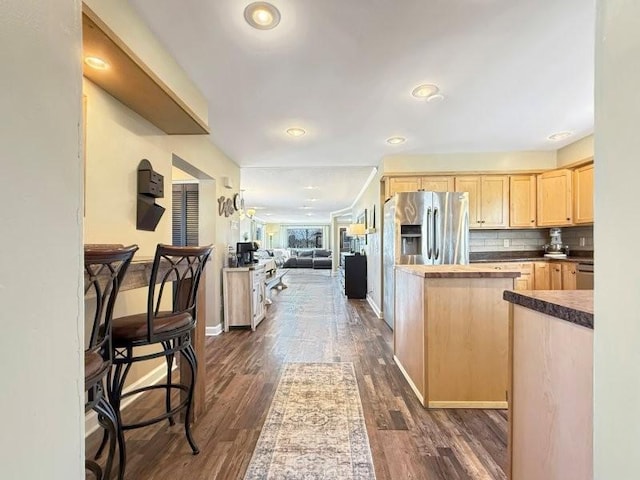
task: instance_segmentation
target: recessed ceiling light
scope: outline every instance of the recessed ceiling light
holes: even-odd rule
[[[270,213],[265,213],[266,216],[271,216],[274,214]]]
[[[265,2],[255,2],[250,4],[245,8],[244,13],[245,20],[253,27],[257,29],[266,30],[272,29],[278,25],[280,21],[280,13],[276,7],[269,3]]]
[[[304,205],[299,208],[302,209],[307,210],[312,208],[312,207]]]
[[[311,190],[313,190],[317,188],[317,187],[310,185],[305,187],[304,188],[304,189]]]
[[[103,59],[98,57],[92,56],[87,56],[84,60],[85,63],[92,68],[99,70],[104,70],[108,68],[109,67],[109,63]]]
[[[315,198],[311,198],[307,199],[309,202],[315,202],[319,199]]]
[[[311,213],[307,213],[306,216],[312,216],[315,214]]]
[[[404,143],[406,140],[406,138],[398,136],[393,136],[395,137],[391,137],[386,140],[389,144],[395,145]]]
[[[439,87],[435,85],[431,84],[425,84],[417,86],[413,89],[412,94],[415,97],[419,99],[429,99],[439,94]]]
[[[298,127],[294,127],[286,130],[286,133],[291,136],[295,137],[299,137],[305,135],[306,133],[307,132],[303,129]]]
[[[426,98],[426,101],[430,103],[437,103],[443,100],[444,98],[445,97],[441,94],[437,93]]]
[[[567,138],[573,134],[573,133],[568,131],[565,131],[561,132],[555,133],[549,136],[548,135],[548,140],[555,141],[559,141],[564,139]]]

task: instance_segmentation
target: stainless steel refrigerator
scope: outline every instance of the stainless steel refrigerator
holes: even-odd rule
[[[394,326],[394,264],[467,264],[469,260],[469,201],[467,192],[408,192],[396,194],[384,204],[383,231],[383,314],[386,322],[393,330]]]

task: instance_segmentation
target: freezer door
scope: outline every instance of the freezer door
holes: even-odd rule
[[[469,264],[469,259],[469,207],[468,192],[449,192],[443,193],[433,192],[433,212],[431,224],[431,233],[434,264]]]
[[[431,197],[424,192],[407,192],[396,194],[394,198],[395,202],[395,229],[394,238],[395,264],[421,264],[428,263],[424,242],[427,237],[427,224],[426,220],[428,205]]]

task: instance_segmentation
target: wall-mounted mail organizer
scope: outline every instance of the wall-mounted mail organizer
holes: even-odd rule
[[[166,209],[155,203],[155,198],[164,198],[164,176],[154,171],[151,164],[148,160],[144,159],[139,164],[137,175],[138,176],[137,215],[137,230],[154,231]]]

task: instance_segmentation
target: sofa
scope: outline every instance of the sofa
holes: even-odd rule
[[[283,268],[301,268],[324,269],[332,269],[332,264],[331,251],[322,249],[292,249],[290,252],[290,256],[284,263]]]

